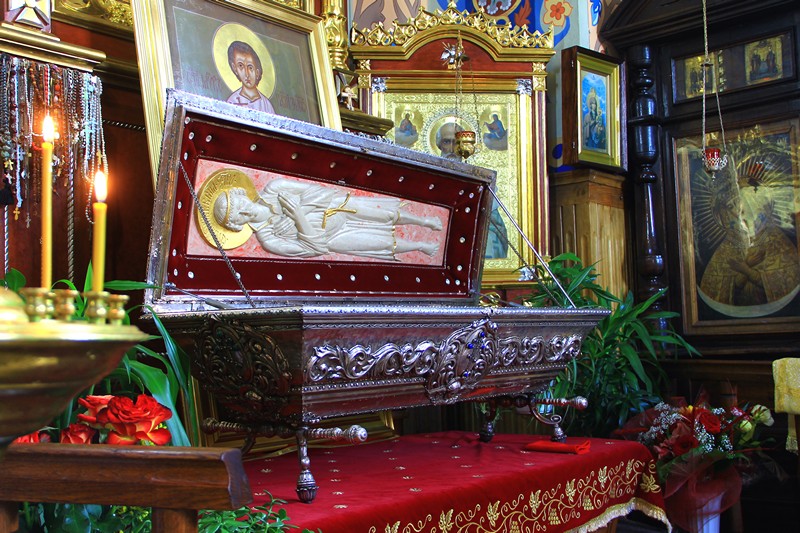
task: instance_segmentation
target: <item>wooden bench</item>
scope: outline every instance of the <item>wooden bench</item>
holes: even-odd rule
[[[17,531],[19,502],[31,502],[115,505],[127,505],[152,508],[152,533],[180,533],[197,532],[197,511],[201,509],[235,509],[252,502],[252,494],[243,466],[240,450],[225,448],[149,447],[139,446],[43,444],[11,445],[0,463],[0,532]]]

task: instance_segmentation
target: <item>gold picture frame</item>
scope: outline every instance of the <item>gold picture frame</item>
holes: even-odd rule
[[[163,130],[164,108],[167,88],[175,88],[223,101],[232,98],[241,84],[228,62],[230,42],[237,41],[246,42],[262,66],[257,88],[261,94],[254,101],[268,100],[275,113],[335,129],[342,129],[322,21],[319,17],[285,5],[267,0],[131,0],[149,147],[154,181],[157,173]],[[268,109],[267,104],[262,104],[260,110]]]
[[[531,96],[514,91],[510,85],[507,91],[479,92],[461,96],[461,108],[456,107],[456,95],[452,92],[404,91],[394,92],[390,90],[376,94],[376,109],[378,116],[392,120],[396,126],[387,133],[387,138],[402,146],[439,156],[446,156],[437,145],[437,133],[441,141],[441,128],[454,124],[464,130],[475,131],[477,135],[476,153],[467,159],[468,163],[496,171],[497,175],[494,190],[527,235],[535,235],[536,226],[531,207],[534,201],[534,185],[530,163],[533,158],[533,147],[530,123],[522,118],[531,116]],[[482,280],[482,285],[512,282],[519,280],[521,266],[535,262],[535,256],[495,201],[489,225]]]
[[[362,29],[352,25],[350,55],[355,63],[362,111],[395,121],[395,129],[387,134],[395,140],[404,120],[403,106],[424,106],[425,119],[414,124],[427,137],[413,147],[440,156],[435,142],[435,121],[472,123],[481,142],[496,114],[514,149],[494,161],[486,160],[487,149],[466,161],[496,171],[500,198],[542,257],[548,256],[550,243],[546,131],[546,67],[554,52],[553,29],[543,33],[501,23],[481,10],[470,12],[461,9],[451,0],[445,8],[431,12],[420,9],[417,15],[387,30],[381,23]],[[510,222],[502,215],[510,242],[506,257],[484,261],[482,284],[485,289],[521,284],[521,267],[533,262],[533,253]],[[460,53],[458,61],[451,64],[442,53],[443,46],[445,51]],[[461,64],[461,84],[457,82],[455,64]],[[506,120],[515,122],[510,128]]]
[[[580,47],[576,46],[562,50],[562,88],[563,107],[562,111],[563,127],[563,164],[593,167],[618,171],[627,169],[627,155],[625,130],[622,126],[626,122],[624,100],[625,75],[622,61],[611,56]]]
[[[720,48],[709,52],[709,66],[706,70],[706,93],[711,96],[716,92],[723,94],[734,91],[745,90],[766,84],[779,84],[794,78],[796,70],[794,36],[793,32],[785,31],[770,35]],[[704,56],[695,52],[695,55],[677,57],[672,60],[672,99],[674,104],[680,104],[703,96],[702,83]]]
[[[679,203],[680,247],[683,295],[683,328],[687,334],[747,334],[797,331],[800,324],[800,218],[795,206],[800,202],[800,166],[797,155],[800,136],[800,120],[793,119],[759,124],[726,133],[725,150],[718,132],[710,133],[706,141],[707,146],[722,148],[728,164],[716,173],[707,172],[702,165],[700,136],[674,139],[675,166]]]

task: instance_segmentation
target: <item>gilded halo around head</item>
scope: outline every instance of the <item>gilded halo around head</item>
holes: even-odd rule
[[[208,177],[201,186],[197,195],[199,204],[209,223],[205,222],[199,208],[195,208],[195,217],[199,231],[207,243],[216,248],[216,244],[212,235],[212,231],[219,241],[223,249],[231,249],[239,247],[249,239],[253,232],[252,228],[248,224],[240,231],[233,231],[223,226],[216,218],[214,214],[214,205],[220,195],[227,195],[232,188],[242,188],[246,191],[249,198],[254,201],[258,198],[258,193],[252,181],[247,174],[237,169],[223,169],[215,172]]]
[[[233,41],[241,41],[251,46],[259,57],[262,67],[262,78],[257,89],[268,98],[272,95],[275,85],[275,70],[272,57],[262,39],[257,36],[252,30],[243,25],[236,23],[227,23],[218,27],[213,38],[213,51],[214,61],[220,76],[231,92],[241,87],[241,83],[231,69],[228,59],[228,48]]]

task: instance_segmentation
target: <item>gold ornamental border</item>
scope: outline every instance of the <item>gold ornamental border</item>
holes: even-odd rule
[[[433,13],[420,9],[418,15],[404,23],[393,22],[392,27],[387,30],[382,22],[378,22],[369,29],[360,30],[354,22],[350,35],[351,45],[350,50],[355,57],[366,53],[372,59],[407,59],[421,46],[441,38],[443,34],[452,35],[455,27],[467,39],[471,36],[489,45],[487,49],[496,60],[519,60],[521,55],[528,56],[534,51],[538,51],[542,59],[551,57],[554,53],[554,43],[552,26],[545,34],[538,31],[530,32],[526,26],[512,26],[501,24],[481,10],[473,12],[458,10],[455,3],[451,0],[444,11],[438,9]]]
[[[630,459],[594,470],[586,476],[559,483],[540,489],[483,505],[479,504],[458,512],[453,509],[443,509],[438,518],[432,514],[412,519],[408,522],[380,523],[370,527],[367,533],[489,533],[501,531],[511,533],[533,532],[542,533],[563,531],[571,521],[575,525],[569,533],[593,531],[608,524],[613,520],[636,510],[664,524],[670,533],[672,528],[664,509],[642,497],[649,493],[657,493],[662,490],[656,481],[656,469],[653,461],[646,462],[639,459]],[[602,508],[600,515],[587,520],[585,517]]]

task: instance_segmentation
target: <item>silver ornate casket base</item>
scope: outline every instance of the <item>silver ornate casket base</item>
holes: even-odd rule
[[[168,318],[174,335],[190,335],[195,341],[194,375],[220,406],[225,420],[205,420],[206,431],[233,430],[246,435],[246,452],[258,436],[296,436],[301,471],[297,486],[298,497],[305,502],[313,501],[317,487],[310,469],[307,447],[308,438],[336,438],[356,442],[366,440],[366,431],[356,425],[346,431],[313,428],[319,422],[333,417],[418,406],[452,404],[460,401],[522,396],[525,402],[544,388],[579,353],[583,337],[606,313],[601,310],[401,306],[301,306],[296,307],[190,313]],[[489,425],[481,438],[492,438]]]

